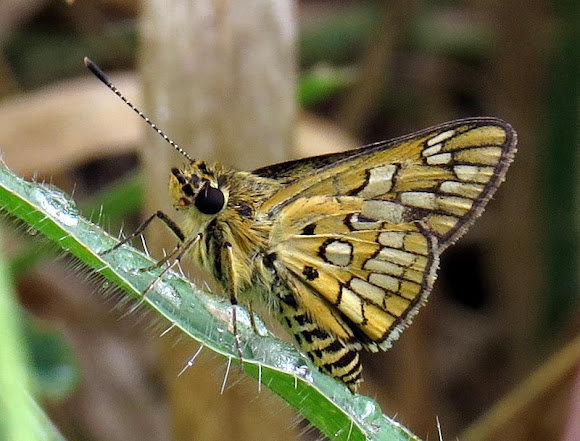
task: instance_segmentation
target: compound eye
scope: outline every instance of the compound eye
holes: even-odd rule
[[[225,202],[225,197],[223,193],[220,189],[212,187],[207,182],[201,190],[198,195],[195,201],[195,205],[197,209],[201,212],[205,214],[211,215],[216,214],[222,210],[224,206]]]

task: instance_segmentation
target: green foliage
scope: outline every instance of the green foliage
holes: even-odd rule
[[[303,109],[309,109],[325,99],[337,93],[345,90],[354,83],[354,77],[352,69],[343,69],[327,66],[328,67],[319,66],[313,69],[308,72],[301,75],[298,84],[298,100]]]
[[[100,254],[118,242],[99,227],[80,216],[73,201],[56,188],[22,180],[2,165],[0,169],[0,209],[28,223],[30,231],[39,232],[79,259],[103,277],[103,288],[110,288],[110,282],[124,290],[138,301],[136,305],[147,305],[187,335],[233,362],[238,363],[233,334],[229,333],[232,307],[224,300],[203,292],[179,275],[170,271],[162,281],[157,280],[162,269],[139,272],[139,268],[151,267],[156,262],[128,245],[104,256]],[[310,365],[294,348],[271,335],[259,321],[258,328],[263,335],[256,335],[251,328],[249,317],[245,311],[238,310],[239,332],[243,347],[243,369],[281,397],[330,438],[338,440],[416,440],[417,438],[396,422],[383,415],[377,403],[368,397],[352,394],[342,385]],[[143,298],[140,294],[156,281],[154,288]]]
[[[32,396],[36,389],[28,357],[25,333],[22,325],[24,315],[18,305],[9,275],[8,266],[0,252],[0,400],[0,439],[5,440],[32,441],[42,440],[51,441],[59,441],[63,439],[56,429],[35,402]]]

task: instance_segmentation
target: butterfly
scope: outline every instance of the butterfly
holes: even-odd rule
[[[441,253],[462,236],[481,213],[504,178],[516,151],[517,136],[512,127],[501,119],[482,117],[453,121],[392,140],[372,144],[353,150],[275,164],[252,171],[240,171],[222,164],[195,160],[171,141],[172,145],[187,159],[187,163],[170,171],[169,189],[174,208],[185,215],[183,226],[179,227],[164,213],[156,212],[144,225],[157,216],[167,224],[181,242],[173,256],[178,260],[187,255],[214,279],[234,305],[241,304],[252,310],[258,305],[278,319],[295,340],[297,346],[320,370],[342,382],[354,393],[362,380],[361,350],[376,351],[388,349],[425,303],[435,281]],[[89,59],[87,66],[118,95],[123,97]],[[165,135],[129,103],[161,135]],[[232,327],[237,338],[235,315]]]

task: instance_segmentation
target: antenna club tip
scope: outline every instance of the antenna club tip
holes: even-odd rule
[[[101,81],[105,84],[111,88],[112,84],[102,70],[91,60],[87,57],[84,57],[84,63],[87,68]]]

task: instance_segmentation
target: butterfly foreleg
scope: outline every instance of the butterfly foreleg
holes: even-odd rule
[[[248,309],[249,309],[250,321],[252,328],[255,334],[260,335],[261,335],[257,328],[255,317],[255,313],[252,305],[250,302]]]
[[[203,237],[201,233],[190,240],[186,241],[185,236],[180,227],[163,212],[159,210],[149,217],[130,235],[111,248],[99,254],[105,255],[119,248],[124,244],[129,242],[136,237],[140,235],[155,218],[159,218],[175,235],[180,241],[169,254],[155,264],[151,266],[139,269],[139,272],[144,272],[154,270],[158,268],[173,259],[173,261],[158,275],[153,282],[149,284],[141,294],[141,299],[138,303],[132,310],[133,310],[146,299],[146,294],[150,291],[162,280],[164,276],[178,264],[189,249],[199,241]]]
[[[226,263],[226,268],[228,272],[230,282],[228,285],[230,301],[232,305],[232,332],[234,336],[236,349],[241,364],[243,361],[243,357],[240,338],[239,336],[237,324],[237,317],[238,299],[237,294],[238,292],[236,272],[233,250],[231,243],[225,242],[222,249],[223,252],[221,261]]]
[[[141,234],[155,218],[159,218],[179,240],[180,243],[185,241],[185,235],[179,226],[162,211],[158,210],[144,221],[133,233],[122,240],[111,248],[100,253],[101,256],[116,250],[122,246]],[[177,245],[175,249],[168,256],[176,252],[180,245]],[[164,258],[159,265],[159,262],[156,267],[168,260]]]
[[[158,267],[172,258],[173,260],[142,293],[142,298],[144,298],[147,293],[171,270],[177,266],[183,257],[189,250],[193,246],[200,240],[201,240],[203,236],[200,232],[194,238],[183,243],[178,245],[172,252],[151,269]]]

